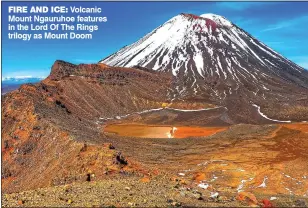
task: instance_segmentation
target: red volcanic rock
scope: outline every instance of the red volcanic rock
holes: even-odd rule
[[[182,15],[189,18],[198,19],[202,19],[202,17],[192,14],[188,14],[182,13]]]
[[[62,79],[64,77],[71,75],[73,73],[74,65],[75,64],[73,64],[59,60],[56,60],[51,69],[51,72],[49,76],[47,77],[49,78],[56,81]]]
[[[2,103],[2,165],[2,190],[7,193],[20,191],[53,185],[57,185],[86,180],[87,171],[95,172],[95,178],[106,177],[102,170],[107,169],[117,173],[124,164],[126,168],[135,169],[130,167],[131,163],[126,166],[127,160],[122,154],[115,156],[121,167],[117,164],[112,164],[115,148],[100,132],[98,121],[100,117],[111,117],[144,110],[148,108],[158,108],[165,99],[164,90],[170,86],[170,77],[131,68],[110,67],[103,64],[84,64],[76,65],[62,61],[56,61],[52,67],[49,77],[39,83],[22,85],[19,89],[3,96]],[[86,145],[90,143],[100,145]],[[139,89],[143,88],[146,92]]]
[[[263,199],[262,202],[264,204],[261,206],[265,208],[274,207],[270,201],[271,200],[265,199]]]
[[[184,16],[191,19],[196,20],[204,20],[205,22],[204,28],[205,27],[207,27],[209,29],[211,28],[213,33],[214,31],[215,33],[217,26],[216,22],[210,19],[202,17],[192,14],[181,14]],[[203,30],[203,26],[202,28],[201,24],[198,23],[193,25],[193,30],[198,29],[199,29],[201,33]]]
[[[215,32],[217,27],[216,21],[215,23],[214,21],[210,19],[206,19],[206,25],[208,29],[211,27],[212,31]]]

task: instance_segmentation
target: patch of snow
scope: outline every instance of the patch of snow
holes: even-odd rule
[[[260,111],[260,106],[259,106],[255,104],[252,105],[257,108],[259,114],[263,117],[269,120],[277,122],[291,123],[291,121],[284,121],[272,119],[268,117]]]
[[[238,187],[237,186],[237,191],[240,192],[245,191],[243,189],[244,185],[247,181],[251,181],[255,178],[252,177],[250,178],[248,179],[250,180],[241,180],[241,181]]]
[[[289,190],[289,194],[292,195],[293,195],[293,191],[286,187],[285,188],[288,192]]]
[[[204,79],[204,74],[203,76],[204,71],[202,70],[204,70],[204,66],[202,54],[200,53],[198,53],[194,55],[193,59],[195,62],[197,70],[201,77],[202,76]]]
[[[241,180],[241,182],[237,188],[238,193],[239,192],[242,192],[243,191],[244,183],[248,181],[246,180]]]
[[[210,197],[212,198],[216,198],[220,195],[219,194],[218,192],[211,192],[211,193]]]
[[[210,182],[212,182],[218,179],[218,177],[214,175],[213,176],[213,180],[212,178]]]
[[[209,186],[209,185],[205,183],[201,183],[197,186],[203,189],[207,189]]]
[[[125,118],[133,114],[140,114],[156,111],[162,110],[165,108],[158,108],[156,109],[151,109],[138,112],[135,112],[128,114],[120,116],[116,116],[112,118],[101,117],[98,119],[102,120],[106,120],[119,119]]]
[[[189,112],[194,112],[205,111],[217,109],[222,107],[220,107],[209,108],[194,110],[192,110],[178,109],[166,107],[165,109],[176,110],[174,111]]]
[[[268,179],[268,178],[266,175],[263,180],[262,184],[261,184],[256,188],[265,188],[266,186],[266,182]]]
[[[225,79],[227,79],[227,74],[223,69],[218,55],[216,58],[217,59],[217,63],[222,72],[223,72]]]
[[[205,13],[207,14],[203,14],[199,16],[201,17],[213,20],[215,22],[218,24],[229,27],[232,27],[232,23],[225,18],[225,17],[218,15],[210,13]]]

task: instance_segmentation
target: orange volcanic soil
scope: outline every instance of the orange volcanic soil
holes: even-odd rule
[[[200,163],[188,172],[185,177],[192,177],[197,183],[204,182],[209,184],[214,187],[220,187],[220,189],[228,187],[235,189],[239,192],[248,191],[253,193],[278,195],[281,194],[286,194],[302,196],[307,196],[308,184],[308,164],[307,160],[308,156],[306,149],[308,148],[308,124],[295,123],[293,124],[282,124],[278,126],[273,135],[251,139],[239,140],[231,146],[227,146],[230,141],[224,141],[227,148],[219,148],[207,152],[201,155],[188,155],[181,158],[183,163],[187,163],[201,159],[205,162]],[[223,144],[222,140],[217,139],[217,142]]]
[[[290,129],[298,130],[304,133],[308,133],[308,124],[306,123],[294,123],[290,124],[285,124],[280,126],[283,126]]]
[[[191,144],[180,152],[174,147],[170,152],[160,151],[159,155],[165,157],[168,162],[163,164],[159,163],[161,169],[173,172],[182,179],[197,186],[202,183],[209,185],[209,189],[220,192],[225,191],[234,193],[248,192],[259,195],[266,194],[273,196],[285,195],[307,196],[308,184],[308,165],[307,160],[308,156],[305,150],[308,148],[308,125],[304,123],[293,123],[291,124],[278,124],[269,131],[262,135],[262,130],[265,126],[251,132],[255,132],[255,136],[236,134],[232,133],[232,127],[227,128],[219,127],[199,127],[177,126],[172,138],[181,138],[209,136],[221,131],[221,134],[213,139],[200,138],[200,140],[193,140]],[[120,136],[159,138],[168,138],[168,134],[172,130],[172,126],[159,126],[122,123],[106,125],[105,132],[114,133]],[[156,156],[144,158],[144,154],[141,154],[143,158],[134,158],[138,160],[145,160],[156,161]],[[143,146],[148,143],[144,140],[140,140],[140,145]],[[157,152],[161,150],[158,148],[152,151],[158,153]],[[257,128],[254,126],[246,126],[246,128]],[[172,152],[177,152],[175,157]],[[194,149],[192,154],[191,146]],[[151,151],[147,148],[146,152]],[[181,164],[179,167],[175,164]]]
[[[106,133],[114,133],[120,136],[136,137],[145,138],[183,138],[192,137],[209,136],[222,131],[228,129],[224,127],[199,127],[177,126],[156,126],[150,125],[130,124],[113,124],[107,125],[104,129]],[[171,129],[174,128],[174,130]]]

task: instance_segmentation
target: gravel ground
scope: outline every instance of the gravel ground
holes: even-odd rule
[[[82,207],[109,207],[107,206],[126,207],[134,206],[141,207],[194,206],[240,206],[241,204],[233,197],[221,196],[217,198],[210,198],[210,191],[199,188],[190,188],[182,181],[172,180],[166,176],[157,176],[154,178],[142,180],[141,178],[129,176],[125,177],[95,182],[78,183],[69,185],[52,187],[16,193],[3,195],[2,206],[7,207],[25,206],[28,207],[63,207],[67,206]]]
[[[198,207],[244,207],[250,204],[246,201],[241,201],[237,200],[237,192],[219,192],[218,196],[212,196],[213,192],[192,185],[188,185],[183,181],[160,175],[150,179],[131,176],[125,176],[107,180],[90,182],[78,183],[67,185],[40,189],[10,194],[6,194],[2,196],[2,206],[5,207],[187,207],[193,206]],[[293,206],[306,206],[308,202],[307,198],[300,199],[284,196],[282,196],[272,203],[278,206],[290,207]],[[262,204],[257,205],[262,206]]]

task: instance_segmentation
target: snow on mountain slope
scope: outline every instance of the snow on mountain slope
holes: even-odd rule
[[[171,73],[174,77],[174,87],[169,91],[171,99],[182,98],[193,95],[198,95],[216,100],[222,100],[240,90],[244,90],[252,96],[257,96],[263,99],[272,98],[273,94],[281,98],[289,99],[291,95],[285,95],[291,90],[297,91],[308,90],[308,73],[301,67],[288,60],[278,53],[271,49],[225,18],[221,16],[213,14],[205,14],[198,16],[190,14],[181,14],[174,17],[145,36],[136,42],[123,48],[100,62],[108,65],[130,67],[139,66],[158,71]]]

